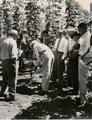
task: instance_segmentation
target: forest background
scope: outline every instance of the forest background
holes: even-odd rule
[[[76,29],[78,24],[83,21],[88,23],[88,22],[92,20],[92,13],[88,12],[88,11],[83,9],[75,0],[3,0],[1,4],[0,5],[0,36],[4,35],[2,34],[7,34],[10,29],[12,28],[18,30],[19,32],[25,29],[26,29],[28,36],[28,40],[31,41],[34,37],[36,33],[40,36],[41,36],[42,32],[48,30],[48,38],[49,42],[54,40],[59,30],[63,29],[72,29],[72,28]]]

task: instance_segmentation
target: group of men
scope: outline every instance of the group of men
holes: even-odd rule
[[[65,70],[65,62],[68,57],[67,74],[68,84],[73,86],[73,93],[74,95],[78,95],[79,93],[81,106],[85,107],[86,106],[90,103],[89,102],[87,95],[89,89],[88,86],[90,80],[91,82],[92,78],[92,44],[92,37],[88,27],[86,23],[83,22],[79,24],[77,28],[78,28],[78,31],[74,31],[69,37],[67,32],[67,35],[65,32],[61,32],[60,35],[59,39],[56,40],[57,43],[55,45],[53,49],[54,49],[55,61],[54,76],[54,78],[55,84],[58,77],[58,87],[62,92],[63,82],[63,74]],[[57,76],[56,74],[57,72]]]
[[[60,30],[58,34],[55,36],[57,37],[53,48],[51,49],[46,45],[43,43],[39,42],[39,41],[36,37],[30,44],[30,49],[32,46],[33,50],[34,56],[36,62],[36,66],[42,66],[42,74],[41,93],[42,95],[47,94],[48,94],[49,86],[49,80],[51,79],[53,82],[53,86],[57,87],[59,91],[60,90],[62,93],[63,81],[63,74],[65,70],[66,66],[65,62],[68,60],[67,71],[68,81],[71,86],[72,83],[73,87],[73,94],[79,94],[80,96],[81,103],[84,107],[87,103],[88,105],[87,92],[87,82],[88,84],[87,76],[89,69],[90,64],[89,59],[89,57],[91,62],[92,58],[91,60],[92,55],[91,44],[92,46],[91,39],[91,35],[89,31],[86,23],[80,23],[78,26],[78,31],[75,31],[69,36],[67,32],[65,31]],[[15,99],[16,90],[17,78],[18,68],[17,64],[18,54],[17,41],[18,37],[18,33],[16,30],[12,30],[8,32],[8,35],[0,40],[0,56],[2,61],[3,73],[3,82],[0,94],[0,96],[5,96],[5,100],[8,101],[14,101]]]
[[[65,63],[68,58],[67,73],[68,79],[68,83],[73,86],[73,94],[76,95],[80,94],[80,98],[81,106],[85,106],[89,104],[89,102],[87,97],[87,93],[88,87],[87,89],[88,83],[89,81],[87,76],[90,68],[90,71],[92,71],[91,69],[92,57],[92,51],[91,47],[92,43],[91,38],[92,38],[88,28],[87,24],[83,22],[78,25],[78,31],[75,31],[69,36],[67,32],[65,31],[59,31],[59,34],[56,36],[58,37],[55,42],[53,49],[51,49],[45,45],[37,41],[33,42],[33,48],[35,52],[34,52],[37,57],[36,61],[40,60],[40,62],[42,65],[43,70],[42,77],[42,93],[47,93],[49,88],[49,84],[50,76],[53,82],[53,86],[57,86],[57,87],[62,93],[63,83],[63,74],[67,65]],[[52,73],[52,78],[51,76]],[[48,51],[50,52],[47,52]]]

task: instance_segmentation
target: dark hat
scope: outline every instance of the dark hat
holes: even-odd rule
[[[75,31],[71,34],[71,38],[73,38],[75,36],[79,36],[80,37],[81,36],[80,33],[79,33],[76,31]]]

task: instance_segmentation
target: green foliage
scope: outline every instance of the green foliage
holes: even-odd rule
[[[86,22],[90,19],[89,16],[88,12],[85,10],[83,10],[75,0],[66,0],[66,6],[67,4],[66,11],[67,14],[66,19],[66,24],[67,22],[66,28],[71,27],[69,26],[76,27],[76,25],[77,25],[81,22]]]
[[[7,2],[5,1],[7,0],[3,0],[2,7],[3,7],[2,12],[3,26],[3,31],[6,35],[7,34],[11,27],[11,20],[9,14],[9,7]]]
[[[25,8],[25,12],[26,10],[25,15],[26,13],[26,18],[27,22],[26,23],[26,27],[28,32],[28,36],[32,38],[30,39],[35,39],[37,33],[40,32],[40,28],[41,20],[39,16],[40,12],[40,8],[37,6],[35,2],[30,2],[32,1],[28,2],[26,7]]]
[[[15,9],[13,17],[12,15],[13,19],[13,28],[17,30],[19,30],[20,26],[19,27],[20,15],[19,7],[17,6],[15,6]]]
[[[63,0],[55,1],[57,0],[8,0],[3,0],[2,4],[0,6],[0,34],[5,33],[7,33],[9,29],[14,28],[18,30],[27,29],[27,31],[29,38],[27,39],[31,40],[36,39],[36,35],[39,33],[40,36],[41,32],[46,40],[48,45],[51,41],[54,41],[55,37],[52,37],[57,35],[59,30],[71,27],[76,27],[81,21],[85,21],[88,22],[92,18],[92,14],[90,14],[85,10],[82,9],[75,0],[65,0],[67,1]],[[47,29],[47,24],[50,23],[50,25]],[[45,32],[47,33],[43,34]],[[44,1],[46,2],[43,2]]]

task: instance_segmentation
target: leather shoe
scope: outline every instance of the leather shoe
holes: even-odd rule
[[[48,95],[48,92],[46,91],[40,91],[40,93],[39,94],[43,96],[46,95]]]
[[[85,103],[78,106],[80,108],[86,108],[91,104],[89,102],[85,102]]]
[[[5,101],[7,102],[11,101],[15,101],[15,96],[7,95],[5,95]]]

